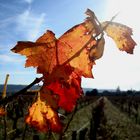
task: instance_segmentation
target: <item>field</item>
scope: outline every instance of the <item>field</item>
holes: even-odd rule
[[[62,134],[48,133],[42,133],[28,126],[24,122],[24,117],[27,113],[28,107],[35,99],[34,95],[28,96],[29,95],[20,96],[13,101],[8,104],[7,109],[7,116],[1,117],[0,122],[0,139],[3,140],[33,140],[31,139],[38,140],[36,139],[43,140],[139,140],[140,138],[140,96],[123,96],[119,95],[109,96],[102,96],[98,95],[90,96],[83,96],[78,102],[76,109],[71,113],[67,113],[62,110],[58,110],[64,115],[61,119],[65,125],[64,130],[66,131]]]

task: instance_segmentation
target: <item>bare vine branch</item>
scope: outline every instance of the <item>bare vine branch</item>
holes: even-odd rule
[[[14,99],[20,95],[24,95],[25,92],[30,88],[41,81],[43,78],[42,76],[41,78],[37,78],[30,84],[21,90],[12,95],[13,96],[5,97],[5,98],[0,100],[0,105],[2,105],[6,104]]]

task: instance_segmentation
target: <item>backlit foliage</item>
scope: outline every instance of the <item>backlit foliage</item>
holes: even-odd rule
[[[0,107],[0,116],[4,116],[6,113],[7,112],[3,109],[5,108]]]
[[[62,124],[60,123],[57,111],[60,107],[69,112],[73,110],[76,104],[77,99],[81,96],[83,92],[81,86],[81,77],[93,78],[92,71],[92,67],[95,63],[95,60],[100,58],[103,54],[105,41],[104,36],[105,31],[116,43],[118,48],[132,54],[134,47],[136,44],[131,37],[133,31],[128,27],[124,25],[110,21],[100,23],[93,12],[89,9],[85,12],[88,16],[84,22],[74,26],[57,39],[54,33],[49,30],[36,40],[36,42],[26,42],[20,41],[12,50],[13,52],[18,53],[27,57],[25,66],[28,67],[34,66],[33,67],[37,68],[37,73],[43,74],[43,85],[40,91],[40,96],[38,100],[33,104],[29,110],[29,114],[26,119],[27,123],[41,131],[49,131],[60,132],[62,129]]]
[[[58,114],[49,106],[51,105],[48,105],[43,101],[40,100],[40,97],[38,97],[37,101],[31,106],[29,110],[29,114],[26,118],[26,123],[29,124],[34,127],[41,131],[47,132],[45,131],[61,132],[62,128],[62,125],[59,119]]]

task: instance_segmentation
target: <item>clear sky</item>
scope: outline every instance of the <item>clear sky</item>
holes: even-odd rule
[[[96,62],[96,66],[93,67],[93,73],[95,80],[82,78],[82,86],[85,87],[97,88],[108,89],[115,89],[118,85],[122,90],[133,89],[140,90],[140,46],[139,48],[140,40],[139,42],[140,34],[140,22],[139,18],[140,8],[139,9],[140,2],[137,0],[73,0],[0,0],[0,84],[3,84],[5,79],[6,74],[11,74],[8,83],[11,84],[28,84],[32,82],[36,77],[40,77],[40,75],[36,74],[36,70],[32,68],[24,68],[25,57],[13,53],[9,50],[15,46],[17,41],[34,41],[48,29],[53,31],[56,35],[58,37],[70,28],[75,25],[82,22],[86,18],[84,13],[88,7],[95,12],[100,21],[110,20],[112,16],[119,12],[119,14],[115,20],[116,21],[127,25],[133,28],[134,34],[133,38],[138,44],[134,51],[134,55],[129,55],[124,52],[119,51],[112,40],[106,37],[106,43],[105,47],[104,56]]]

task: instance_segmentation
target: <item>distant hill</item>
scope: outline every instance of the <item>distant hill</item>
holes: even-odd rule
[[[16,92],[26,87],[28,85],[18,85],[8,84],[7,87],[7,92],[11,93],[12,92]],[[91,91],[94,89],[92,88],[83,88],[83,92],[86,93],[87,91]],[[32,87],[31,90],[34,90],[40,88],[38,85],[36,85]],[[104,89],[97,89],[98,91],[98,93],[101,93],[106,90]],[[4,85],[0,85],[0,92],[2,92],[4,87]],[[109,89],[111,90],[107,90],[110,91],[115,91],[113,90]]]
[[[16,92],[26,87],[28,85],[7,85],[7,92]],[[30,89],[34,90],[39,88],[39,86],[37,85],[34,86]],[[0,85],[0,92],[2,92],[4,87],[4,85]]]
[[[86,93],[88,91],[92,91],[94,89],[90,88],[83,88],[83,92]]]
[[[7,85],[7,92],[16,92],[26,87],[28,85],[15,85],[9,84],[11,85]],[[88,91],[91,91],[93,89],[91,88],[83,88],[84,93]],[[40,88],[38,87],[40,86],[36,85],[31,88],[32,90]],[[4,91],[3,90],[4,85],[0,85],[0,92]]]

